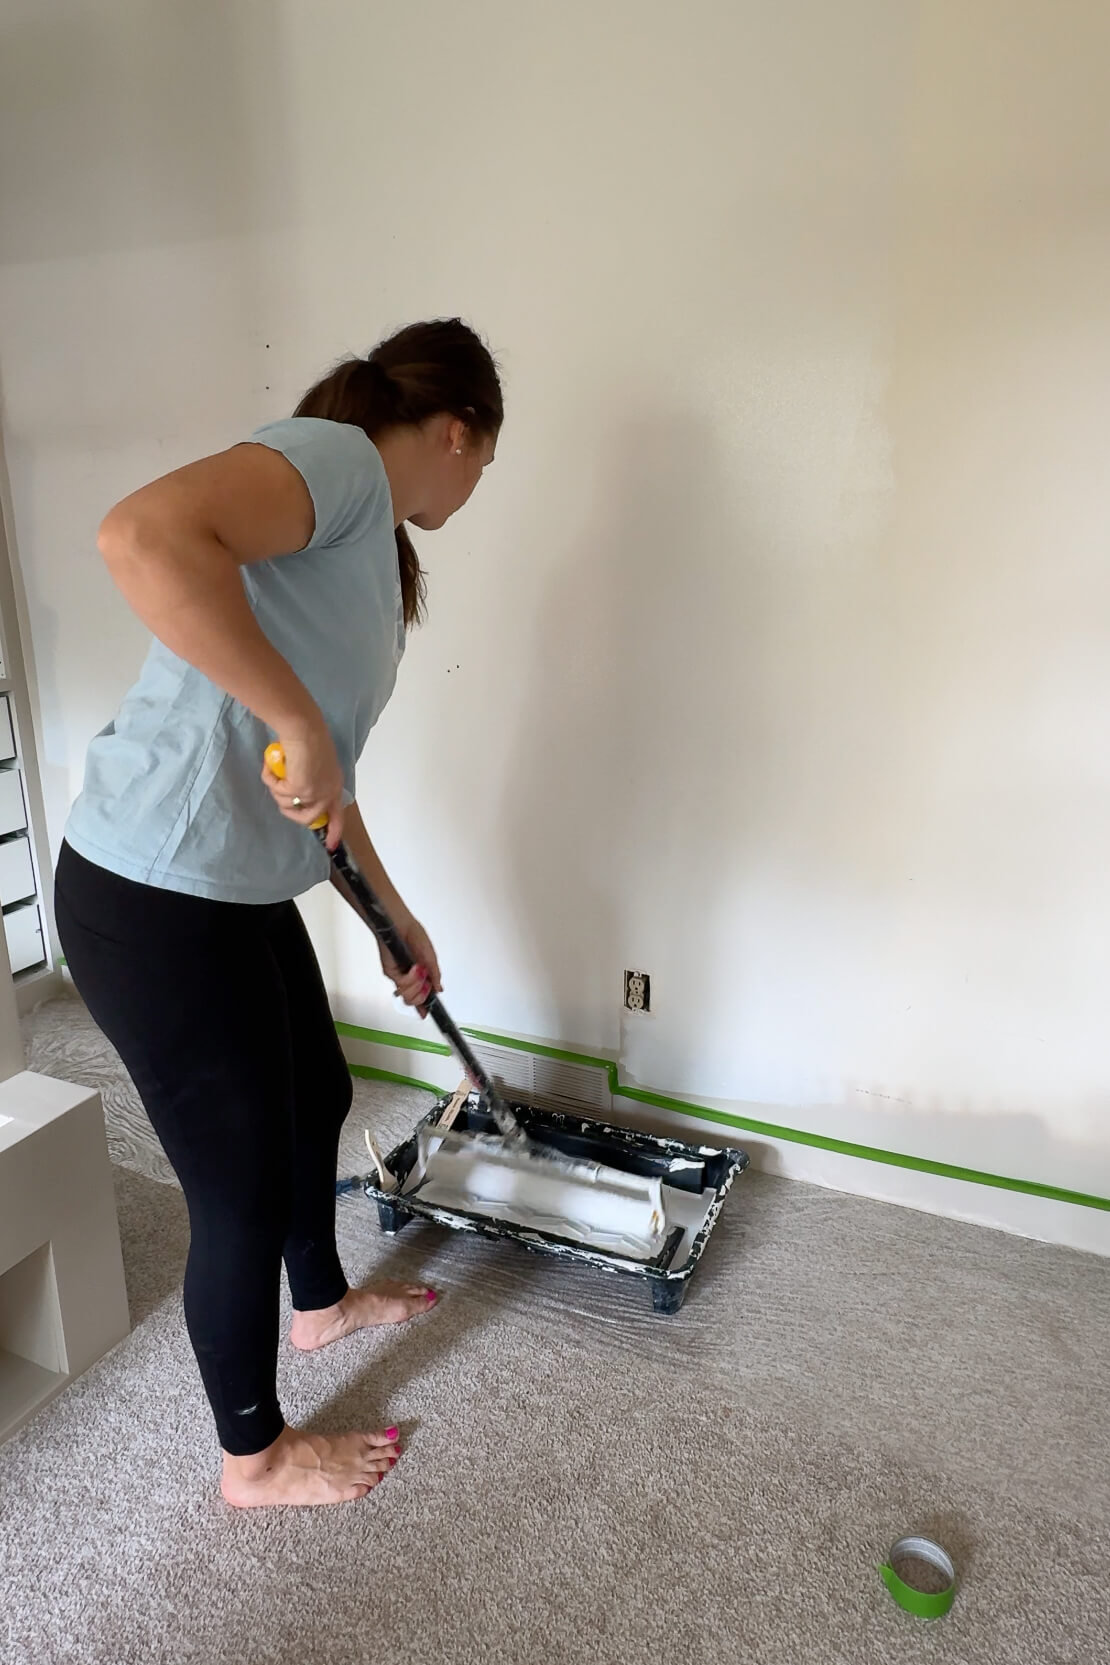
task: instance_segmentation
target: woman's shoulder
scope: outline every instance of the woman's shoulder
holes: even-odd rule
[[[313,500],[317,529],[309,547],[345,541],[390,519],[390,491],[380,455],[364,431],[356,426],[316,417],[290,417],[262,425],[249,436],[249,442],[264,444],[282,453],[301,474]]]
[[[363,429],[354,425],[323,418],[294,416],[265,423],[249,434],[249,442],[265,444],[284,452],[313,453],[348,463],[355,462],[370,468],[382,468],[378,452]]]

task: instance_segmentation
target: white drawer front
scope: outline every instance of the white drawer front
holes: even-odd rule
[[[27,819],[21,772],[17,769],[0,770],[0,836],[13,832],[25,830],[27,826]]]
[[[0,906],[6,907],[14,903],[31,898],[35,895],[36,885],[29,840],[22,836],[0,844]]]
[[[36,903],[15,909],[3,916],[11,970],[13,974],[42,964],[46,957],[39,909]]]
[[[0,763],[16,758],[16,747],[9,695],[3,693],[0,697]]]

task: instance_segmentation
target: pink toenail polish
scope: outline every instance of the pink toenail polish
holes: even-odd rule
[[[389,1459],[390,1467],[395,1466],[397,1460],[394,1456]]]
[[[425,1292],[425,1299],[429,1305],[433,1304],[437,1301],[438,1297],[437,1293],[430,1289]]]
[[[385,1431],[385,1438],[391,1443],[396,1441],[399,1436],[399,1429],[396,1427],[391,1427]]]

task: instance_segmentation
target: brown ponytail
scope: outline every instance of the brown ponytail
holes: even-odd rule
[[[481,339],[462,321],[452,318],[411,325],[379,344],[366,358],[346,359],[313,386],[300,401],[293,415],[321,418],[361,427],[372,441],[391,427],[421,423],[444,412],[466,423],[474,438],[496,437],[503,420],[502,396],[496,365]],[[400,525],[395,531],[405,626],[412,627],[425,614],[426,578],[405,525]]]

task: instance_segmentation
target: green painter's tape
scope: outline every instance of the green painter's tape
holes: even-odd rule
[[[337,1032],[342,1036],[381,1045],[446,1056],[450,1056],[450,1047],[446,1044],[428,1040],[418,1036],[405,1036],[391,1032],[360,1028],[350,1024],[337,1021],[335,1025]]]
[[[1014,1178],[841,1140],[694,1105],[641,1089],[620,1087],[614,1090],[626,1098],[680,1114],[691,1115],[764,1136],[886,1165],[1081,1206],[1110,1211],[1110,1199],[1037,1182]]]
[[[384,1081],[408,1087],[416,1088],[430,1092],[439,1098],[444,1091],[440,1086],[418,1080],[408,1076],[370,1066],[351,1064],[349,1068],[352,1075],[365,1079]]]
[[[617,1090],[617,1065],[613,1061],[550,1046],[535,1041],[525,1041],[512,1037],[464,1026],[464,1032],[473,1039],[551,1059],[600,1068],[607,1071],[611,1088]]]
[[[900,1607],[909,1613],[924,1619],[934,1619],[944,1616],[952,1607],[955,1597],[955,1568],[947,1552],[932,1540],[921,1537],[905,1537],[892,1546],[887,1562],[880,1566],[879,1572],[888,1590]],[[925,1592],[906,1582],[895,1572],[891,1562],[907,1559],[926,1562],[941,1572],[947,1582],[940,1592]]]
[[[466,1026],[462,1031],[472,1039],[559,1061],[604,1069],[612,1095],[662,1110],[754,1134],[875,1163],[1078,1206],[1110,1212],[1110,1199],[1030,1180],[1020,1179],[873,1147],[710,1108],[656,1092],[620,1084],[616,1062]],[[450,1049],[444,1045],[387,1031],[371,1030],[348,1024],[336,1024],[340,1034],[356,1040],[403,1049],[450,1055]],[[384,1078],[407,1082],[410,1078],[385,1074]]]

